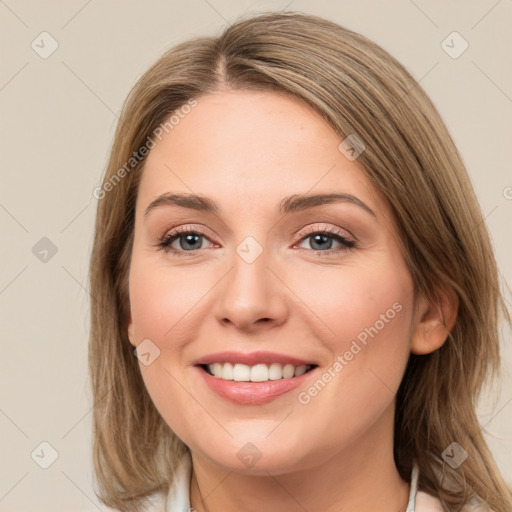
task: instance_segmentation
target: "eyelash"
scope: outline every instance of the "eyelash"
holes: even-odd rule
[[[193,234],[201,236],[208,239],[205,233],[193,228],[178,227],[158,240],[156,245],[159,249],[176,256],[195,255],[202,249],[197,249],[188,251],[173,249],[170,245],[183,234]],[[301,248],[300,251],[313,251],[321,256],[326,255],[330,255],[356,247],[355,242],[347,238],[340,231],[331,228],[321,230],[311,231],[307,233],[303,233],[299,241],[299,243],[314,235],[327,235],[328,238],[332,238],[343,245],[339,249],[318,250]]]

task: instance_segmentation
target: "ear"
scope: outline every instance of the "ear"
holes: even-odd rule
[[[430,353],[440,348],[446,340],[456,321],[459,302],[456,292],[451,288],[444,288],[438,290],[433,298],[429,299],[423,296],[419,297],[415,315],[416,319],[411,340],[411,352],[418,355],[422,355]]]

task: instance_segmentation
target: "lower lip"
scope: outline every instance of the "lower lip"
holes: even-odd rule
[[[201,374],[206,383],[210,389],[222,397],[230,401],[240,405],[259,405],[267,403],[293,390],[305,382],[316,369],[315,368],[300,376],[287,379],[271,380],[263,382],[242,382],[225,380],[213,376],[208,373],[200,366],[196,366],[197,371]]]

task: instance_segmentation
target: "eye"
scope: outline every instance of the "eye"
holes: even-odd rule
[[[157,247],[167,252],[177,256],[190,255],[195,255],[199,250],[204,249],[203,242],[209,240],[203,232],[190,226],[186,227],[180,226],[158,240]],[[310,249],[302,247],[297,247],[302,251],[312,251],[316,253],[323,253],[327,255],[347,250],[356,246],[355,242],[351,239],[342,231],[334,228],[327,228],[327,229],[312,231],[308,233],[301,233],[301,242],[303,243],[309,240]],[[339,244],[339,248],[332,248],[333,242]],[[214,244],[210,243],[210,247]]]
[[[167,234],[158,241],[157,246],[167,252],[169,252],[175,255],[182,255],[185,253],[190,253],[195,254],[195,252],[203,248],[203,241],[208,240],[203,233],[195,229],[188,227],[179,227]],[[177,241],[178,248],[172,245]]]
[[[315,252],[323,252],[330,254],[346,250],[355,246],[355,242],[347,237],[344,232],[338,230],[333,228],[330,228],[319,231],[311,231],[307,234],[303,235],[301,239],[303,242],[309,240],[309,247]],[[337,248],[332,249],[333,240],[341,246]],[[304,249],[303,247],[299,247],[300,249]]]

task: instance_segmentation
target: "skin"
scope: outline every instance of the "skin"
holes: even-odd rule
[[[149,338],[161,352],[151,365],[139,365],[146,386],[161,416],[192,452],[193,470],[190,488],[191,506],[200,512],[304,511],[315,512],[366,510],[397,512],[407,507],[409,484],[400,478],[393,459],[393,420],[395,397],[410,353],[429,353],[441,346],[455,320],[455,311],[442,294],[439,309],[420,297],[414,302],[412,277],[406,267],[389,206],[379,191],[372,186],[356,160],[351,162],[337,147],[342,140],[320,116],[308,106],[279,92],[224,91],[198,98],[198,104],[149,152],[137,196],[134,243],[129,278],[130,307],[129,340],[135,346]],[[254,351],[266,350],[293,355],[318,364],[320,377],[366,328],[375,324],[396,302],[403,307],[308,404],[299,403],[297,395],[311,386],[311,382],[264,405],[236,405],[210,391],[192,365],[198,357],[224,350]],[[281,199],[291,194],[350,193],[374,211],[375,217],[351,202],[333,203],[282,216],[278,210]],[[159,206],[144,216],[148,204],[165,192],[202,194],[216,200],[222,208],[218,215],[172,205]],[[171,243],[182,255],[178,257],[157,247],[158,240],[180,225],[205,234],[193,255],[185,237]],[[319,249],[312,235],[332,228],[357,242],[351,249],[328,237],[330,252]],[[247,263],[235,250],[248,235],[254,237],[264,251],[253,263]],[[255,444],[262,456],[252,467],[246,467],[236,455],[247,442]]]

